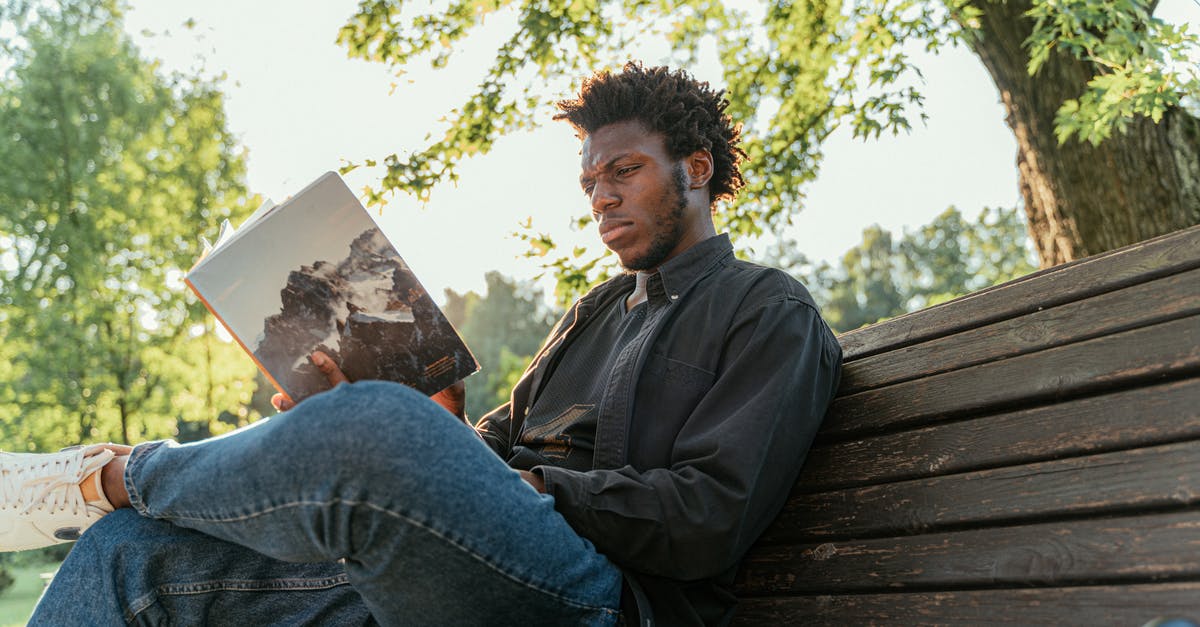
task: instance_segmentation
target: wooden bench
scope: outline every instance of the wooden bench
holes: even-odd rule
[[[747,556],[738,579],[739,625],[980,624],[1113,624],[1138,626],[1163,615],[1200,620],[1200,226],[1033,275],[841,336],[846,360],[842,386],[786,508]]]

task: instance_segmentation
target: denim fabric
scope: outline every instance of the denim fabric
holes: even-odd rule
[[[337,562],[299,564],[274,560],[252,551],[164,521],[145,518],[130,509],[121,509],[101,519],[76,544],[38,606],[30,625],[67,626],[136,624],[147,625],[327,625],[331,627],[375,624],[358,594],[349,584],[345,569]]]
[[[360,381],[311,398],[285,414],[222,437],[187,445],[159,441],[135,447],[126,470],[126,485],[139,517],[123,511],[110,515],[84,534],[42,599],[31,624],[112,624],[124,621],[151,624],[369,624],[372,619],[384,625],[613,625],[619,616],[620,572],[588,542],[575,533],[554,509],[553,498],[535,492],[467,427],[424,396],[401,385]]]

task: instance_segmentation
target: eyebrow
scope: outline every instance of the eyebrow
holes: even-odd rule
[[[632,155],[636,154],[636,151],[626,151],[628,152],[621,153],[608,160],[600,166],[599,170],[603,171],[604,170],[611,169],[616,162],[622,159],[630,157]],[[581,186],[586,184],[586,182],[592,180],[592,177],[581,175],[579,181]]]

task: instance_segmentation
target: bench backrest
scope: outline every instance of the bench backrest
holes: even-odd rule
[[[785,510],[748,555],[739,578],[739,624],[995,623],[1112,624],[1140,625],[1160,615],[1200,618],[1200,231],[1197,227],[1052,269],[840,336],[847,357],[841,389]]]

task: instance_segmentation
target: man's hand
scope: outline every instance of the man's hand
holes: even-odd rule
[[[465,383],[461,380],[457,382],[433,395],[431,399],[440,405],[452,414],[465,420]]]
[[[332,387],[344,382],[350,382],[331,357],[320,351],[314,351],[310,356],[310,360],[325,376]],[[283,412],[291,409],[295,404],[292,400],[282,393],[277,393],[271,397],[271,404],[279,411]]]
[[[432,399],[454,415],[465,419],[465,385],[464,381],[460,381],[433,395]],[[334,360],[322,351],[314,351],[310,357],[310,361],[321,371],[332,386],[349,381]],[[271,399],[272,405],[280,412],[289,410],[295,406],[294,402],[283,393],[275,393]]]
[[[520,477],[531,485],[538,493],[546,493],[544,481],[541,476],[529,471],[523,470],[519,470]]]

